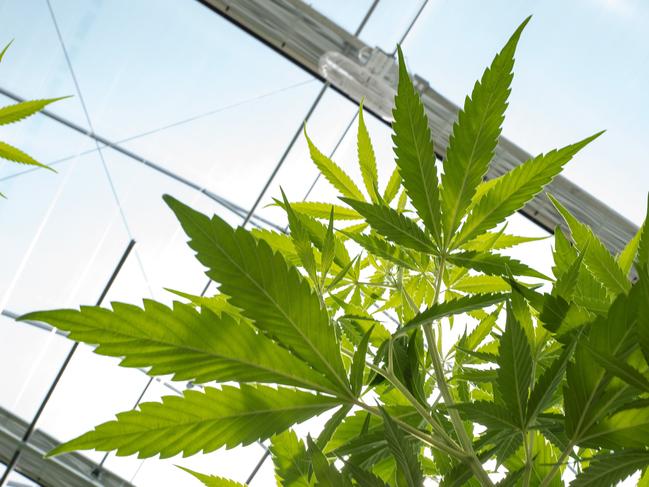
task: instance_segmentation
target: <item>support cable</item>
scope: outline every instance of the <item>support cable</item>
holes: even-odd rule
[[[247,210],[231,201],[217,194],[190,180],[185,178],[162,166],[137,154],[98,134],[91,130],[88,130],[48,110],[41,110],[39,113],[75,131],[84,135],[109,148],[170,178],[201,193],[221,206],[242,218],[246,215]],[[19,103],[27,100],[12,92],[0,87],[0,94],[12,99]],[[264,218],[253,214],[253,218],[266,225],[281,231],[282,227]],[[94,148],[92,151],[82,152],[77,155],[83,155],[88,153],[98,151]],[[250,222],[261,229],[261,225],[253,220]],[[0,181],[11,178],[8,176]]]
[[[271,96],[308,84],[313,83],[315,79],[306,80],[249,98],[224,106],[220,107],[168,124],[161,126],[123,138],[113,142],[115,144],[121,144],[159,133],[166,130],[173,128],[235,108],[258,101]],[[82,155],[86,155],[97,152],[97,148],[86,150],[74,155],[63,157],[47,163],[48,167],[53,167]],[[6,181],[41,170],[39,167],[30,167],[28,168],[8,175],[0,178],[0,182]],[[7,95],[17,101],[25,101],[22,98],[18,99],[15,96]],[[92,136],[84,131],[84,135]],[[104,147],[111,147],[102,143]]]
[[[82,93],[66,46],[55,14],[50,0],[46,0],[46,2],[57,37],[61,48],[78,97],[89,129],[94,133],[94,128]],[[127,219],[126,214],[119,198],[117,191],[102,150],[97,139],[94,139],[95,144],[112,194],[124,224],[129,239],[133,240],[134,237]],[[153,290],[147,277],[141,257],[136,249],[135,254],[138,265],[148,288],[151,297],[154,297]]]

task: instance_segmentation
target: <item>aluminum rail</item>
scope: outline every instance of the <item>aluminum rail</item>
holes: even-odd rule
[[[300,0],[197,0],[237,25],[279,53],[320,79],[329,81],[338,92],[357,103],[365,96],[365,107],[388,123],[393,91],[396,86],[396,63],[390,57],[389,64],[383,59],[379,71],[371,62],[379,51],[372,48]],[[579,220],[589,225],[611,251],[619,253],[638,230],[637,226],[564,177],[558,176],[546,189],[571,211]],[[424,79],[414,75],[415,84],[420,92],[428,114],[434,144],[439,158],[444,157],[450,132],[455,121],[459,107],[431,88]],[[487,175],[487,179],[498,177],[530,158],[530,154],[502,136]],[[540,194],[520,212],[541,227],[552,233],[557,224],[567,230],[565,224],[545,194]],[[323,61],[337,61],[339,65],[350,69],[341,76],[328,76],[327,70],[323,68]]]
[[[44,454],[59,445],[59,441],[39,430],[35,430],[31,436],[29,443],[22,443],[22,455],[16,466],[15,470],[31,480],[45,487],[134,487],[130,483],[109,471],[103,469],[99,478],[92,474],[97,464],[81,454],[71,453],[48,459],[44,458]],[[29,425],[24,419],[0,407],[0,462],[7,463],[12,456],[17,446],[21,444],[21,438]]]

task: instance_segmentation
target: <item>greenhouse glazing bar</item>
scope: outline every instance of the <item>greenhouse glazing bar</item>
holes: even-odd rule
[[[332,87],[356,103],[364,96],[365,107],[387,123],[397,78],[395,61],[379,50],[372,48],[300,0],[197,0],[229,20],[318,78],[330,82]],[[581,221],[589,225],[611,251],[620,252],[637,231],[637,226],[564,177],[559,176],[546,188]],[[434,144],[439,157],[444,158],[448,139],[459,108],[430,87],[426,81],[415,75],[414,79],[428,114]],[[487,180],[497,177],[529,159],[531,155],[502,136],[487,175]],[[543,194],[537,197],[520,212],[541,227],[552,232],[556,226],[567,228],[547,197]],[[329,67],[330,76],[323,67]]]
[[[34,430],[29,443],[22,444],[22,453],[19,472],[33,481],[49,487],[132,487],[132,484],[109,471],[103,470],[101,480],[92,476],[92,472],[96,468],[96,464],[85,456],[78,453],[71,453],[52,459],[45,459],[44,454],[60,444],[54,438],[39,430]],[[25,420],[0,407],[0,462],[7,463],[13,454],[17,444],[21,444],[20,440],[29,425]]]

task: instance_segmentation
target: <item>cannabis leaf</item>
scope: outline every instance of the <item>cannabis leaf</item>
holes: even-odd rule
[[[615,295],[627,292],[630,287],[630,283],[622,270],[613,257],[602,243],[594,234],[590,228],[580,222],[573,216],[568,211],[565,207],[554,198],[550,197],[554,205],[561,214],[570,228],[572,237],[578,249],[582,252],[588,249],[583,261],[596,278],[598,278],[611,294]]]
[[[239,387],[224,386],[220,389],[206,387],[204,391],[186,390],[182,396],[165,396],[160,403],[149,402],[140,404],[139,409],[118,414],[117,419],[98,426],[93,430],[57,447],[47,455],[52,456],[79,449],[95,449],[99,451],[115,450],[118,456],[137,454],[139,458],[147,458],[159,454],[162,459],[182,453],[185,457],[202,451],[206,453],[223,447],[230,448],[266,439],[287,429],[292,425],[306,420],[338,405],[338,401],[330,397],[315,395],[292,389],[245,385]]]
[[[0,125],[5,125],[17,122],[31,116],[45,108],[45,107],[50,104],[68,97],[61,97],[57,98],[24,101],[0,108]],[[56,172],[53,168],[39,162],[35,159],[21,150],[5,142],[0,142],[0,158],[22,164],[40,167]],[[0,60],[1,62],[13,41],[10,41],[0,53]]]
[[[120,362],[123,366],[148,368],[151,375],[172,375],[175,380],[191,380],[198,383],[213,381],[259,382],[292,385],[331,393],[335,386],[323,375],[316,372],[305,363],[245,323],[239,323],[226,312],[218,316],[205,306],[200,313],[192,306],[175,302],[171,308],[151,300],[145,300],[143,309],[130,304],[112,302],[112,310],[95,307],[85,306],[78,310],[58,310],[37,312],[24,315],[20,319],[46,322],[59,329],[69,332],[69,337],[82,342],[98,345],[95,351],[100,354],[125,358]]]
[[[440,246],[442,235],[441,231],[439,194],[436,161],[428,120],[421,100],[410,79],[407,72],[403,55],[399,46],[398,50],[399,62],[399,77],[398,90],[395,99],[393,130],[393,139],[396,162],[402,182],[413,205],[438,246]]]
[[[435,248],[433,243],[423,230],[412,220],[388,206],[380,204],[370,204],[360,201],[347,198],[340,198],[346,203],[362,215],[374,230],[396,243],[412,249],[424,252],[434,252]]]
[[[513,75],[514,55],[518,41],[523,30],[529,21],[529,16],[517,29],[501,51],[494,59],[490,67],[486,69],[481,80],[475,83],[471,96],[466,98],[463,109],[458,113],[458,119],[453,127],[444,163],[444,173],[442,177],[442,204],[444,220],[444,234],[446,246],[451,241],[470,202],[478,185],[486,173],[490,162],[493,157],[501,130]]]
[[[375,155],[367,128],[365,124],[363,113],[363,106],[361,102],[359,109],[357,141],[357,149],[359,164],[365,187],[370,197],[371,201],[376,202],[380,201],[380,195],[378,187],[378,176]]]
[[[566,163],[570,161],[576,153],[602,133],[600,132],[579,142],[534,158],[520,165],[497,179],[488,191],[482,196],[466,219],[454,243],[457,246],[464,244],[484,232],[493,228],[522,207],[535,196],[560,173]]]
[[[355,199],[364,200],[363,194],[349,176],[336,164],[318,150],[306,133],[305,127],[304,134],[308,144],[309,150],[312,160],[327,180],[344,196]]]
[[[231,480],[221,477],[203,474],[181,466],[178,467],[183,470],[202,482],[204,486],[209,487],[244,487],[244,484]]]
[[[309,480],[309,473],[310,465],[309,460],[304,442],[297,437],[296,433],[292,430],[288,430],[272,437],[269,449],[274,463],[276,478],[281,482],[284,487],[309,487],[313,484]]]
[[[197,253],[197,258],[209,269],[207,275],[220,284],[220,291],[229,296],[232,304],[242,309],[242,314],[253,320],[255,326],[264,332],[269,334],[316,370],[324,374],[339,391],[346,393],[349,387],[335,334],[326,310],[322,308],[318,299],[294,268],[289,267],[281,255],[273,252],[265,242],[256,240],[245,229],[234,230],[223,220],[216,216],[211,219],[166,195],[165,200],[176,214],[186,232],[191,238],[190,245]]]
[[[589,462],[589,466],[571,483],[571,487],[601,486],[606,485],[614,485],[623,480],[635,472],[649,464],[649,454],[645,451],[620,451],[622,452],[604,453],[592,457]]]
[[[532,379],[532,368],[533,360],[527,336],[513,312],[511,306],[508,306],[506,327],[499,343],[498,366],[498,384],[504,403],[516,419],[517,423],[522,428],[525,424],[529,389]]]

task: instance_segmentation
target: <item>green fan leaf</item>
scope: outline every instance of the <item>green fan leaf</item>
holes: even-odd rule
[[[186,299],[195,306],[208,309],[214,313],[219,317],[224,313],[227,313],[237,321],[246,320],[240,313],[240,310],[229,303],[226,296],[222,294],[218,294],[211,296],[200,296],[187,293],[176,290],[165,288],[165,290],[182,298]]]
[[[330,214],[333,207],[334,211],[334,220],[359,220],[363,217],[357,212],[352,209],[339,205],[320,202],[293,202],[289,203],[295,212],[319,219],[329,220]]]
[[[502,306],[498,306],[495,312],[488,315],[481,320],[476,327],[462,342],[463,347],[469,350],[475,350],[491,332],[495,325]]]
[[[309,232],[312,242],[316,248],[323,252],[326,243],[328,231],[328,227],[316,219],[303,214],[301,214],[300,219]],[[343,267],[349,263],[351,259],[348,252],[345,247],[344,243],[341,239],[337,238],[334,241],[334,261],[338,266]]]
[[[342,200],[361,214],[375,231],[392,241],[405,247],[422,252],[432,253],[436,252],[434,244],[422,229],[412,220],[395,210],[385,205],[379,204],[370,204],[360,201],[347,198],[340,198]]]
[[[276,383],[297,386],[327,392],[335,390],[336,385],[281,347],[245,323],[240,323],[224,312],[220,317],[205,307],[200,313],[192,306],[175,302],[172,309],[151,300],[144,300],[144,309],[130,304],[114,302],[111,310],[84,305],[80,310],[57,310],[36,312],[21,316],[21,320],[43,321],[69,333],[69,337],[77,341],[97,345],[96,353],[123,358],[121,366],[149,368],[150,375],[172,375],[174,380],[191,380],[198,383],[213,381],[226,381]]]
[[[242,314],[252,320],[257,327],[271,336],[316,370],[322,373],[345,394],[350,391],[335,332],[326,310],[321,307],[319,300],[295,268],[289,267],[281,255],[273,252],[265,242],[255,240],[250,233],[241,228],[234,230],[224,221],[216,216],[211,219],[165,194],[165,200],[175,213],[185,231],[191,238],[189,245],[196,251],[198,260],[208,268],[207,275],[221,285],[219,290],[230,297],[229,302],[242,310]]]
[[[305,129],[304,134],[307,141],[311,158],[322,174],[340,194],[346,197],[364,201],[364,196],[360,190],[349,176],[334,162],[319,151],[308,136]]]
[[[634,343],[635,338],[634,334],[636,319],[633,302],[626,294],[620,294],[611,306],[607,316],[600,316],[588,326],[587,343],[579,341],[575,350],[574,359],[568,364],[566,376],[567,380],[563,393],[567,434],[577,442],[585,437],[590,426],[597,423],[602,417],[611,412],[609,399],[615,399],[625,385],[622,381],[616,386],[618,389],[615,395],[607,394],[607,388],[612,376],[595,361],[592,354],[593,350],[614,357],[623,357]]]
[[[397,164],[403,185],[413,205],[438,246],[441,245],[441,217],[436,160],[427,116],[419,96],[407,72],[405,62],[400,48],[398,48],[399,64],[399,80],[397,94],[395,98],[395,107],[393,111],[394,121],[392,125],[394,149]]]
[[[354,354],[350,375],[350,381],[353,393],[358,396],[360,394],[363,384],[363,379],[365,368],[365,363],[369,340],[372,334],[373,327],[369,327],[371,328],[365,333],[358,346]]]
[[[9,41],[11,42],[8,42],[0,53],[0,62],[1,62],[8,49],[11,45],[13,42],[13,40]]]
[[[338,409],[325,424],[317,438],[316,443],[320,448],[325,449],[327,445],[335,433],[337,429],[345,419],[349,413],[352,407],[352,404],[345,404]]]
[[[11,105],[5,106],[0,108],[0,125],[10,124],[24,119],[38,112],[51,103],[61,100],[68,97],[60,97],[49,99],[33,100],[21,102]]]
[[[412,446],[406,441],[405,436],[392,417],[388,414],[384,408],[380,408],[383,417],[385,436],[389,448],[397,462],[398,468],[400,473],[405,480],[405,484],[409,487],[421,487],[423,484],[423,475],[418,456]]]
[[[8,144],[0,141],[0,158],[3,158],[7,160],[27,165],[37,166],[43,168],[56,172],[54,169],[37,161],[30,156],[19,149]]]
[[[649,434],[649,407],[642,408],[626,409],[613,414],[600,421],[586,432],[581,442],[586,446],[601,447],[609,449],[624,448],[645,448],[647,445],[647,438]]]
[[[513,75],[514,55],[521,33],[529,21],[529,16],[516,30],[504,47],[495,57],[490,67],[486,69],[480,81],[476,82],[470,97],[466,97],[463,109],[458,112],[458,119],[453,126],[443,167],[441,199],[443,212],[445,245],[449,244],[462,220],[478,185],[482,180],[494,155],[500,135]]]
[[[245,485],[241,483],[228,479],[221,477],[203,474],[181,466],[178,467],[202,482],[204,486],[209,487],[245,487]]]
[[[252,236],[259,240],[265,241],[271,248],[274,251],[282,254],[289,265],[299,265],[301,261],[300,260],[296,253],[292,238],[289,235],[270,230],[254,228],[250,231]]]
[[[637,261],[640,266],[645,266],[649,267],[649,194],[647,200],[647,208],[645,220],[641,228],[641,232],[640,237],[638,244],[637,257]]]
[[[375,155],[371,140],[364,119],[362,102],[359,108],[359,116],[357,138],[357,150],[360,169],[363,180],[371,201],[376,202],[380,202],[380,195],[378,187],[378,175]]]
[[[317,480],[317,485],[323,487],[351,487],[351,482],[346,478],[336,469],[334,465],[330,464],[326,457],[321,450],[310,437],[307,437],[308,451],[311,461],[313,467],[313,471]]]
[[[507,292],[511,289],[510,285],[499,276],[481,275],[467,275],[452,285],[452,289],[463,292],[475,294],[482,293]]]
[[[576,246],[582,253],[587,251],[584,257],[584,264],[591,272],[608,290],[614,296],[621,293],[626,293],[630,288],[630,282],[623,271],[610,253],[589,227],[578,221],[563,205],[550,195],[551,200],[570,228],[571,234]]]
[[[505,429],[510,430],[516,430],[520,428],[517,420],[510,411],[501,405],[492,402],[482,401],[476,401],[472,403],[462,403],[454,406],[459,412],[461,416],[465,419],[479,423],[493,430]]]
[[[590,458],[588,467],[582,471],[570,485],[570,487],[595,487],[616,485],[638,470],[642,469],[649,464],[649,452],[643,451],[622,451],[611,453],[603,453]]]
[[[346,461],[345,464],[344,470],[350,474],[357,483],[356,485],[364,487],[390,487],[383,480],[376,475],[361,468],[350,461]]]
[[[321,273],[324,280],[330,269],[335,257],[335,247],[334,220],[333,209],[332,207],[330,214],[329,222],[322,246],[321,261]]]
[[[481,252],[468,251],[449,255],[446,259],[452,264],[461,267],[478,271],[488,275],[503,276],[517,275],[522,276],[526,276],[549,280],[547,276],[533,269],[517,260],[504,255]]]
[[[642,351],[648,364],[649,362],[649,269],[645,266],[638,267],[639,279],[631,294],[632,299],[637,310],[637,318],[636,335]]]
[[[527,419],[526,424],[530,424],[534,422],[538,416],[551,404],[555,392],[563,379],[567,365],[571,357],[574,350],[574,342],[563,348],[562,352],[540,376],[529,396],[529,400],[527,404]]]
[[[370,254],[377,257],[388,260],[398,265],[408,269],[415,269],[417,264],[410,258],[408,254],[398,247],[372,234],[367,235],[363,234],[349,234],[345,233],[350,239],[354,241],[366,250]]]
[[[533,198],[562,171],[563,167],[585,146],[601,134],[600,132],[579,142],[534,158],[516,167],[509,172],[498,178],[497,182],[486,192],[473,209],[467,218],[454,242],[457,247],[499,224]]]
[[[624,361],[605,352],[601,352],[590,347],[589,351],[599,365],[608,372],[623,380],[625,382],[641,391],[649,392],[649,380],[639,371]]]
[[[301,219],[296,215],[282,190],[282,196],[284,204],[284,208],[288,217],[291,238],[292,238],[295,250],[300,259],[302,265],[310,277],[315,281],[317,279],[315,259],[308,230],[304,225]]]
[[[526,424],[526,409],[528,401],[529,388],[532,382],[532,372],[533,360],[527,335],[516,318],[511,306],[508,306],[506,328],[499,342],[498,371],[498,384],[504,402],[516,419],[517,424],[522,427]]]
[[[391,175],[384,191],[383,197],[384,203],[389,204],[396,196],[401,186],[401,177],[399,173],[399,169],[397,165]]]
[[[641,235],[643,230],[644,224],[629,242],[618,256],[616,260],[624,274],[628,276],[629,272],[630,272],[637,254]]]
[[[481,252],[491,250],[498,250],[513,247],[525,243],[542,240],[548,237],[525,237],[507,234],[499,232],[485,232],[461,246],[463,250],[471,250]]]
[[[305,446],[303,441],[299,439],[293,430],[288,430],[272,437],[269,449],[275,469],[275,475],[279,485],[286,487],[310,487],[314,484],[309,479],[309,475],[310,463]]]
[[[442,318],[483,308],[502,302],[508,297],[508,294],[500,293],[490,293],[486,294],[481,294],[465,296],[435,304],[417,315],[397,331],[394,336],[400,336],[408,333],[416,328]]]
[[[161,459],[181,454],[188,456],[201,452],[209,453],[222,447],[231,448],[266,439],[289,428],[293,424],[302,422],[340,404],[336,399],[287,388],[274,388],[266,386],[252,386],[243,384],[239,387],[224,386],[220,389],[207,388],[202,392],[194,390],[186,390],[182,396],[164,396],[160,402],[141,403],[139,409],[118,414],[117,419],[98,426],[93,430],[57,447],[47,455],[51,456],[75,450],[92,449],[100,451],[115,451],[119,457],[137,453],[139,458],[147,458],[159,454]]]

